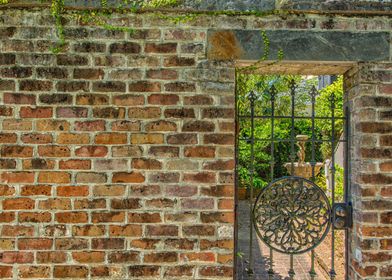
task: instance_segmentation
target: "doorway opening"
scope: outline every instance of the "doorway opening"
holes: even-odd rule
[[[347,234],[351,221],[351,213],[349,191],[349,110],[345,102],[343,86],[343,76],[335,75],[267,75],[253,72],[246,73],[240,72],[236,78],[237,129],[236,156],[236,279],[346,279],[347,261]]]

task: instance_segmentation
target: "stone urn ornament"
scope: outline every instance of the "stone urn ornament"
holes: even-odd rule
[[[284,164],[284,166],[288,171],[290,175],[295,176],[302,177],[306,179],[310,179],[312,176],[312,164],[309,162],[305,162],[306,150],[306,142],[309,138],[309,136],[305,135],[297,135],[296,138],[298,142],[297,143],[298,148],[299,146],[299,151],[297,152],[298,160],[298,161],[293,163],[289,162]],[[318,175],[323,165],[324,164],[320,162],[316,162],[314,166],[314,176]],[[293,169],[293,174],[292,175],[292,171]],[[293,168],[292,167],[293,164]]]

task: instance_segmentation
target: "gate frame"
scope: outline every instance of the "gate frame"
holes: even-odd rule
[[[345,168],[345,186],[348,186],[349,190],[345,192],[345,199],[351,203],[355,203],[352,200],[352,194],[351,179],[353,175],[351,171],[351,162],[352,154],[354,150],[354,146],[352,142],[353,134],[351,122],[351,116],[353,108],[353,102],[350,103],[349,90],[356,86],[355,80],[350,77],[350,73],[359,71],[361,63],[355,62],[343,62],[335,61],[331,62],[327,61],[323,62],[317,61],[312,62],[306,61],[258,61],[254,62],[240,60],[235,61],[236,77],[237,79],[237,72],[242,68],[257,66],[257,68],[245,73],[252,74],[262,74],[266,75],[270,74],[283,75],[291,74],[296,75],[343,75],[343,88],[344,94],[343,107],[344,111],[347,110],[346,119],[347,124],[344,133],[352,136],[347,138],[346,147],[344,150],[349,154],[344,154]],[[235,213],[234,230],[234,268],[233,279],[237,278],[238,244],[238,201],[238,175],[237,170],[238,148],[237,150],[238,142],[239,125],[237,115],[237,105],[235,107],[235,157],[236,161],[235,174],[234,209]],[[352,246],[355,236],[354,226],[346,229],[345,244],[345,279],[355,279],[350,276],[353,272],[350,265],[353,254]],[[235,85],[235,104],[237,104],[237,87]],[[355,223],[354,215],[351,222]]]

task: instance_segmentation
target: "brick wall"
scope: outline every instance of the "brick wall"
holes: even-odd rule
[[[33,278],[132,279],[136,278],[233,279],[234,179],[234,64],[229,61],[209,61],[206,57],[207,31],[214,28],[340,31],[390,31],[390,20],[383,18],[337,17],[333,21],[327,16],[306,16],[286,15],[283,21],[279,16],[258,17],[248,16],[199,16],[188,22],[176,24],[155,14],[115,15],[110,22],[123,26],[132,26],[137,30],[134,34],[78,24],[73,17],[67,17],[65,31],[67,42],[64,52],[56,55],[49,50],[56,38],[50,11],[1,10],[0,90],[1,94],[0,175],[0,278]],[[356,223],[353,237],[368,236],[372,238],[353,239],[352,252],[360,248],[363,258],[352,263],[358,278],[391,276],[391,269],[387,264],[391,257],[390,196],[387,158],[376,171],[370,168],[379,165],[364,165],[363,155],[358,152],[355,166],[368,169],[369,176],[356,176],[361,169],[353,168],[353,177],[362,179],[357,185],[373,184],[379,186],[375,191],[356,193]],[[386,133],[377,144],[388,146],[388,113],[380,112],[380,124],[374,127],[361,123],[361,129],[381,129],[367,132],[357,139],[379,139],[372,134]],[[370,71],[364,79],[371,79],[375,90],[369,94],[390,93],[389,85],[379,86],[380,82],[390,83],[390,66],[384,66],[389,74],[379,76]],[[381,205],[386,210],[376,214],[379,224],[364,234],[365,224],[359,221],[363,209],[379,209]],[[386,108],[383,100],[391,101],[385,97],[370,102],[370,106]],[[389,149],[379,149],[380,158],[389,156]],[[375,240],[376,247],[361,247],[372,243],[367,240]],[[354,86],[352,91],[359,95],[363,92]],[[363,196],[367,196],[368,204],[360,202]],[[358,83],[357,75],[353,75],[352,83]]]
[[[391,255],[392,245],[392,189],[391,185],[392,181],[391,173],[392,169],[391,155],[392,135],[391,109],[392,103],[391,95],[392,91],[392,78],[391,64],[385,63],[374,64],[366,63],[352,69],[346,76],[347,94],[351,109],[351,144],[353,148],[351,156],[352,179],[351,192],[354,209],[354,225],[351,235],[351,264],[350,279],[390,279],[392,275]]]
[[[1,119],[0,233],[0,278],[66,278],[133,279],[139,276],[156,278],[181,277],[228,277],[232,275],[233,244],[234,94],[234,69],[204,60],[205,34],[205,29],[181,30],[174,28],[159,29],[159,18],[148,19],[143,23],[152,27],[139,30],[131,35],[124,32],[77,26],[70,22],[65,31],[68,40],[66,52],[56,55],[51,53],[49,39],[54,32],[49,12],[23,13],[15,12],[2,12],[1,19],[11,24],[0,28],[2,39],[0,59]],[[141,27],[145,18],[132,18],[135,25]]]

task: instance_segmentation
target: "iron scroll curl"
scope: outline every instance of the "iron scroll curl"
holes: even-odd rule
[[[331,208],[329,200],[323,190],[313,182],[304,178],[295,176],[282,177],[273,181],[261,191],[256,200],[253,209],[253,222],[256,232],[261,239],[267,246],[276,251],[286,254],[301,254],[314,249],[322,242],[330,230],[331,224]]]

